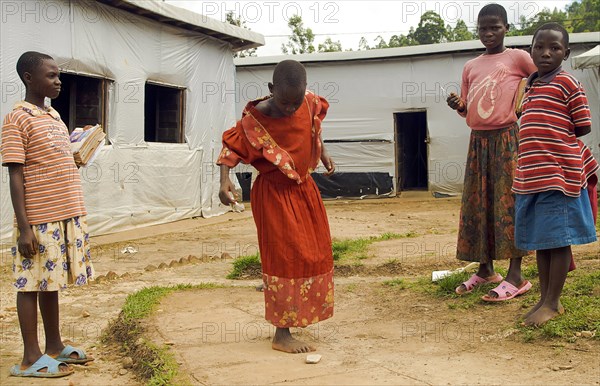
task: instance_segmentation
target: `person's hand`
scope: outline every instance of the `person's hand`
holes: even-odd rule
[[[24,257],[29,259],[34,257],[37,253],[39,248],[38,242],[31,228],[27,227],[24,231],[21,232],[17,241],[18,250],[20,254]]]
[[[465,108],[465,105],[461,98],[455,93],[451,92],[447,99],[447,102],[449,106],[449,107],[460,112],[464,112]]]
[[[324,149],[322,151],[321,157],[321,161],[326,169],[327,171],[323,174],[326,176],[331,176],[335,171],[335,164],[332,159]]]
[[[235,186],[228,177],[223,181],[221,181],[219,193],[219,198],[222,204],[226,205],[230,205],[236,203],[235,194]]]

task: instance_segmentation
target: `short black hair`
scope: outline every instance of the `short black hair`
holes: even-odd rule
[[[480,11],[478,15],[478,22],[482,18],[487,16],[491,16],[500,18],[504,24],[504,25],[508,25],[508,18],[506,10],[503,6],[495,3],[491,3],[484,6]]]
[[[545,30],[549,30],[556,31],[561,33],[563,38],[563,42],[566,48],[570,47],[569,46],[569,34],[567,30],[561,25],[559,23],[553,22],[548,22],[539,27],[535,32],[533,36],[532,43],[534,42],[539,32]]]
[[[292,87],[305,87],[307,79],[306,71],[304,67],[300,62],[293,60],[284,60],[277,64],[274,70],[273,77],[273,83],[276,85],[280,84]]]
[[[19,58],[16,65],[16,69],[19,76],[21,80],[25,83],[24,76],[25,72],[31,73],[37,69],[41,64],[45,60],[53,60],[52,56],[42,53],[33,51],[29,51],[22,54]]]

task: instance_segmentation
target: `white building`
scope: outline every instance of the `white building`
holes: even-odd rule
[[[279,61],[290,58],[302,62],[307,69],[309,88],[328,99],[331,105],[323,126],[323,138],[341,173],[331,179],[318,178],[317,182],[325,196],[362,196],[395,194],[404,190],[419,189],[445,194],[459,194],[462,189],[469,134],[465,121],[446,105],[446,95],[451,92],[459,93],[462,70],[467,61],[481,54],[485,50],[479,41],[461,42],[377,50],[236,59],[239,99],[237,109],[239,115],[247,101],[268,93],[267,84],[271,80],[274,67]],[[600,112],[597,68],[581,70],[573,70],[569,59],[563,66],[582,82],[587,92],[593,116],[593,132],[583,139],[593,150],[595,156],[600,160]],[[574,34],[570,35],[572,56],[585,52],[600,42],[600,32]],[[529,48],[532,36],[506,38],[506,46],[514,48]]]
[[[262,35],[160,2],[119,0],[59,0],[45,1],[29,0],[18,2],[2,1],[0,80],[2,85],[1,116],[6,115],[15,103],[24,97],[24,88],[15,70],[17,60],[23,52],[33,50],[53,55],[61,70],[62,94],[52,103],[71,130],[89,124],[101,123],[108,135],[108,142],[94,164],[81,171],[91,233],[95,235],[198,216],[209,216],[224,212],[218,201],[218,174],[213,166],[221,146],[221,132],[235,122],[235,103],[213,100],[217,90],[233,90],[235,75],[232,52],[265,44]],[[0,241],[9,242],[12,233],[13,213],[9,191],[7,168],[0,168]]]

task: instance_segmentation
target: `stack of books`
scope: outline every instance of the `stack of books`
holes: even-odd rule
[[[92,163],[95,158],[100,151],[104,143],[106,135],[101,126],[98,124],[94,126],[89,125],[82,128],[77,128],[70,134],[71,148],[76,164],[84,167]]]

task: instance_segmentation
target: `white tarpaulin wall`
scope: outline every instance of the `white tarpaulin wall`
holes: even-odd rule
[[[342,141],[326,144],[330,154],[336,163],[338,172],[388,172],[396,185],[395,138],[394,113],[426,110],[428,135],[430,139],[428,147],[428,178],[430,191],[451,194],[462,192],[467,150],[470,132],[464,120],[448,107],[442,88],[448,93],[459,92],[462,69],[467,61],[479,55],[482,51],[452,52],[457,43],[442,45],[450,48],[445,52],[438,53],[441,49],[430,45],[433,55],[390,57],[382,59],[360,60],[360,55],[377,55],[374,51],[330,54],[339,59],[328,62],[329,54],[301,55],[290,57],[254,58],[236,59],[237,86],[241,96],[237,109],[239,114],[247,102],[260,94],[257,89],[262,88],[262,95],[268,94],[267,83],[271,81],[274,64],[283,59],[291,58],[304,62],[307,71],[309,88],[328,99],[331,105],[323,126],[323,140]],[[589,70],[581,71],[573,70],[568,60],[563,67],[581,81],[586,89],[593,115],[593,131],[583,139],[593,150],[595,156],[599,159],[600,128],[598,82],[597,74]],[[571,44],[573,56],[590,49],[590,44]],[[481,47],[479,42],[464,42],[473,45],[473,49]],[[354,55],[353,60],[343,60],[344,56]],[[592,35],[591,41],[598,42],[598,36]],[[531,37],[523,37],[524,41],[531,41]],[[418,47],[410,47],[406,50],[414,50]],[[376,50],[385,53],[389,50]]]
[[[596,69],[600,67],[600,45],[597,45],[596,47],[579,55],[572,57],[572,64],[573,68],[578,69],[596,68]]]
[[[14,6],[24,8],[8,9],[4,6],[0,34],[2,53],[0,60],[0,78],[3,89],[0,112],[3,117],[12,110],[13,104],[24,97],[24,90],[15,69],[17,58],[27,50],[41,51],[54,57],[62,70],[102,77],[113,80],[109,94],[108,120],[107,129],[111,145],[105,147],[93,165],[81,171],[91,234],[96,235],[203,215],[210,216],[224,212],[218,201],[218,174],[214,164],[220,148],[221,133],[235,122],[235,103],[222,103],[219,91],[225,89],[233,90],[235,73],[230,45],[201,34],[161,24],[119,9],[97,3],[70,1],[45,1],[13,2]],[[144,143],[144,89],[147,80],[185,87],[185,144]],[[1,168],[0,199],[0,241],[5,242],[11,238],[13,214],[9,191],[7,168]]]

